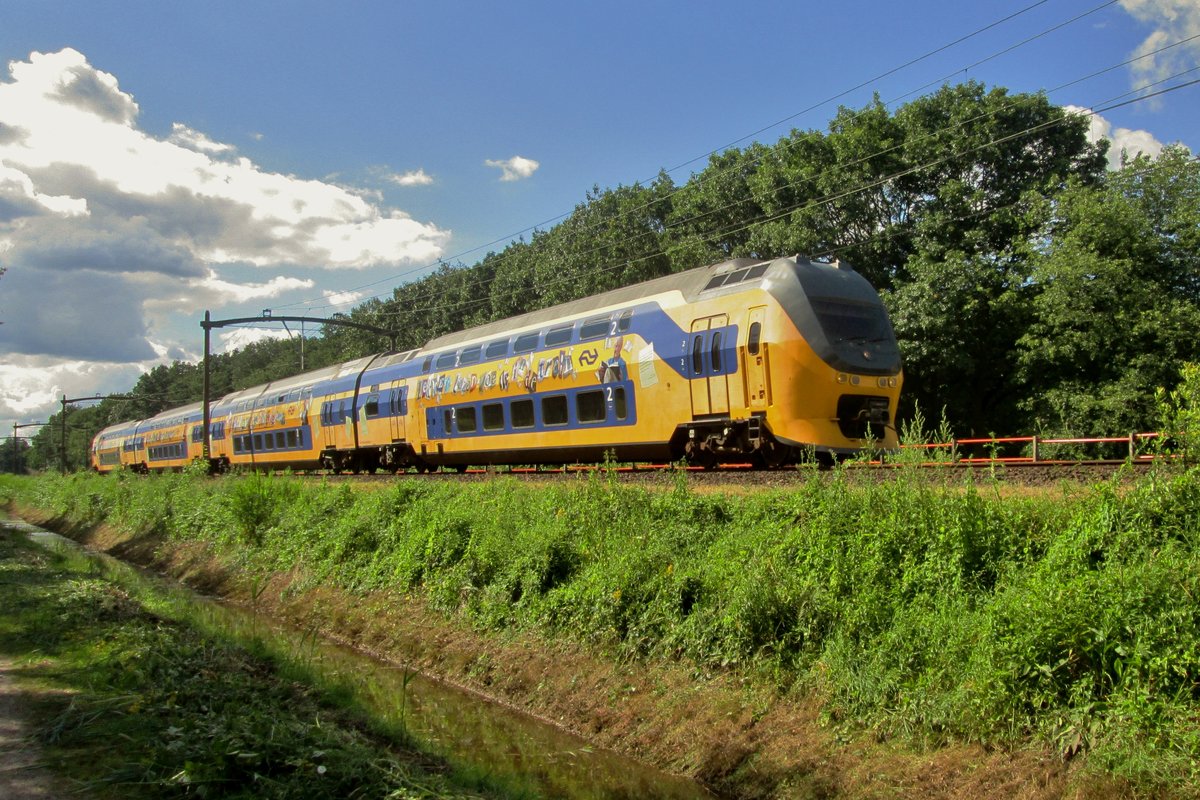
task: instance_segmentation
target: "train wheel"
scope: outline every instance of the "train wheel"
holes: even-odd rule
[[[772,440],[765,440],[755,453],[756,466],[767,469],[777,469],[788,462],[789,448]]]
[[[717,462],[716,454],[712,450],[708,448],[690,441],[686,450],[685,457],[688,463],[693,466],[697,466],[705,470],[711,470],[716,466]]]

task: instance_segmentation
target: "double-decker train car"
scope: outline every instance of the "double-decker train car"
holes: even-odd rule
[[[609,456],[622,461],[687,459],[701,465],[751,460],[771,467],[809,455],[829,462],[873,444],[889,449],[897,445],[894,418],[902,380],[900,355],[888,317],[874,289],[851,267],[796,257],[771,260],[734,259],[436,338],[417,350],[375,355],[228,395],[211,404],[211,457],[219,466],[345,470],[456,467],[471,465],[594,462]],[[199,406],[188,406],[137,424],[137,431],[162,431],[169,448],[190,424],[192,445],[200,438]],[[115,468],[96,443],[94,465],[102,471]],[[149,459],[148,468],[180,466],[176,458]],[[107,442],[132,423],[103,430],[96,440]]]

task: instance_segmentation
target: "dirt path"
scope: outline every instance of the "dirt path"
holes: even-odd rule
[[[12,662],[0,656],[0,798],[7,800],[46,800],[80,795],[67,787],[41,765],[39,747],[29,738],[25,704],[26,692],[16,685],[10,673],[13,668]]]

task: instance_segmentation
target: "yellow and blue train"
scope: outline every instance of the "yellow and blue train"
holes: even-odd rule
[[[809,456],[828,461],[857,452],[870,444],[892,449],[897,443],[894,421],[902,379],[900,352],[886,312],[870,283],[848,266],[796,257],[771,260],[737,259],[668,276],[433,339],[420,349],[378,354],[229,394],[210,404],[212,466],[342,471],[459,468],[475,465],[595,462],[608,457],[621,461],[687,460],[700,465],[750,461],[771,467]],[[199,403],[103,429],[92,443],[92,465],[99,471],[177,469],[202,456],[203,410]]]

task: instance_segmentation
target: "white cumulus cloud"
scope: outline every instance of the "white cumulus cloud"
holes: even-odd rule
[[[434,178],[422,169],[416,170],[407,172],[400,174],[392,174],[387,176],[387,179],[396,184],[402,186],[422,186],[434,184]]]
[[[0,414],[45,413],[54,394],[125,390],[138,375],[157,364],[194,356],[198,349],[200,319],[207,308],[217,316],[245,315],[224,307],[250,303],[266,305],[291,292],[313,292],[317,282],[295,273],[427,264],[443,255],[451,233],[384,204],[381,192],[268,170],[201,129],[178,121],[164,137],[142,129],[140,105],[115,76],[92,65],[83,53],[69,48],[11,61],[0,75],[0,263],[8,270],[0,280],[0,384]],[[269,280],[246,280],[253,269],[271,270]]]
[[[1195,36],[1200,35],[1200,3],[1196,0],[1121,0],[1120,4],[1131,16],[1153,29],[1134,52],[1134,56],[1141,56]],[[1135,88],[1143,87],[1200,64],[1200,39],[1196,39],[1140,60],[1130,66]]]
[[[324,298],[327,303],[331,306],[339,306],[352,305],[356,303],[364,297],[364,293],[355,291],[344,291],[326,294]]]
[[[8,80],[0,74],[0,253],[8,270],[3,280],[5,324],[0,356],[28,355],[138,364],[155,356],[155,328],[170,310],[176,313],[276,297],[290,291],[312,290],[315,281],[280,274],[266,282],[231,282],[216,276],[226,266],[322,270],[427,264],[443,254],[450,232],[383,205],[380,194],[263,169],[228,145],[180,122],[165,139],[139,129],[140,106],[113,75],[92,66],[81,52],[69,48],[8,63]],[[49,304],[70,314],[42,314]]]
[[[192,129],[184,124],[176,122],[172,127],[172,133],[169,139],[171,143],[187,148],[210,154],[231,153],[236,149],[231,145],[214,141],[201,132]]]
[[[283,276],[277,276],[267,283],[257,284],[237,284],[219,279],[214,272],[199,282],[199,286],[213,294],[208,304],[213,305],[225,303],[242,303],[250,300],[267,299],[277,297],[289,291],[311,289],[315,284],[311,279],[299,279]]]
[[[371,198],[331,183],[263,170],[246,157],[233,157],[233,148],[179,123],[165,141],[137,128],[138,104],[118,86],[116,78],[91,66],[82,54],[70,48],[51,54],[32,53],[29,61],[10,63],[11,81],[0,83],[0,166],[5,167],[6,185],[29,180],[35,197],[60,199],[38,201],[48,208],[113,212],[118,217],[142,216],[161,237],[188,248],[200,261],[239,261],[264,266],[299,263],[324,268],[360,268],[382,264],[423,262],[446,245],[449,233],[429,223],[421,223],[373,203]],[[346,232],[363,235],[358,247],[345,246]],[[17,232],[0,230],[0,236]]]
[[[1095,143],[1103,139],[1109,140],[1110,144],[1107,155],[1109,169],[1116,170],[1121,168],[1124,159],[1131,160],[1140,154],[1155,158],[1162,150],[1165,145],[1146,130],[1115,127],[1106,119],[1088,109],[1075,106],[1065,106],[1064,110],[1073,113],[1087,115],[1090,123],[1089,134],[1089,141]]]
[[[485,166],[502,169],[501,181],[515,181],[531,177],[540,166],[538,161],[520,156],[514,156],[506,160],[497,160],[489,159],[485,161]]]
[[[64,359],[46,359],[23,357],[14,357],[0,364],[0,427],[11,431],[13,423],[42,422],[61,409],[61,399],[65,394],[68,398],[125,392],[152,364],[121,364]],[[29,436],[37,431],[32,429],[20,432]]]
[[[291,334],[285,330],[274,328],[247,328],[237,328],[227,331],[223,331],[217,336],[221,344],[219,352],[225,353],[240,349],[248,345],[259,341],[285,339],[290,338]]]

